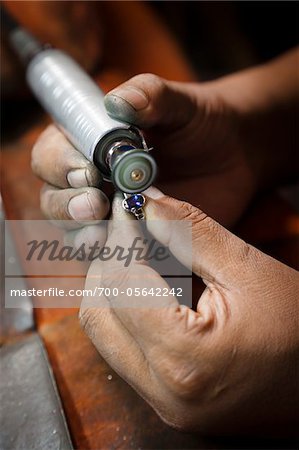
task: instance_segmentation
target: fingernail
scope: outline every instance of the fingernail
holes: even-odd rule
[[[140,89],[133,86],[127,86],[125,87],[116,89],[110,93],[108,93],[107,97],[112,96],[114,96],[122,99],[126,102],[130,104],[134,109],[138,111],[147,107],[149,102],[149,98],[146,95],[144,91]]]
[[[88,186],[89,182],[87,176],[87,170],[85,169],[77,169],[70,171],[67,175],[67,179],[70,186],[74,188],[78,188]]]
[[[137,112],[147,107],[149,103],[149,100],[144,91],[132,86],[128,86],[125,88],[118,89],[106,95],[105,100],[105,106],[109,114],[115,117],[121,118],[127,121],[131,120],[135,118]]]
[[[152,199],[159,199],[163,197],[165,197],[165,193],[164,195],[160,190],[159,191],[156,187],[152,186],[150,187],[144,191],[144,194],[148,197]]]
[[[92,208],[89,200],[88,193],[84,193],[76,196],[71,199],[68,204],[68,211],[70,215],[74,220],[79,221],[84,221],[88,220],[89,221],[94,219],[94,212]]]

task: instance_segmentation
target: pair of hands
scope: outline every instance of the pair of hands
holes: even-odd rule
[[[242,140],[238,111],[213,83],[202,86],[167,82],[152,75],[142,75],[132,79],[106,96],[106,108],[112,116],[135,124],[145,131],[147,140],[154,146],[161,174],[166,175],[159,186],[176,196],[181,196],[200,208],[164,195],[155,188],[148,189],[146,209],[147,226],[155,238],[172,249],[175,236],[154,227],[155,220],[191,220],[193,246],[192,271],[204,281],[206,287],[198,302],[196,311],[181,306],[174,300],[160,308],[120,308],[116,300],[107,299],[104,308],[93,308],[83,299],[80,315],[82,325],[98,350],[111,366],[146,399],[166,422],[178,428],[223,433],[255,427],[264,432],[276,423],[285,428],[291,425],[295,394],[295,357],[298,347],[296,325],[298,273],[248,245],[213,220],[210,215],[225,225],[232,224],[242,213],[259,184]],[[79,228],[86,222],[106,218],[110,207],[106,195],[98,189],[100,176],[95,167],[76,151],[54,126],[50,126],[42,135],[32,151],[32,164],[34,172],[46,181],[41,197],[41,206],[46,216],[52,219],[73,219],[72,223]],[[131,264],[129,273],[122,277],[117,264],[92,262],[86,282],[87,288],[105,284],[110,288],[107,274],[116,271],[120,288],[133,287],[139,275],[141,285],[149,268],[135,261]],[[113,246],[126,238],[125,227],[119,227],[115,219],[130,220],[116,198],[107,245]],[[165,282],[155,273],[151,279],[154,286],[165,287]]]

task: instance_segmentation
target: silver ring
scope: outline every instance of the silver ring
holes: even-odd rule
[[[143,207],[145,203],[145,197],[141,194],[129,194],[123,193],[124,197],[124,199],[122,203],[122,205],[125,211],[129,212],[134,215],[137,220],[145,220],[145,214],[143,210]]]

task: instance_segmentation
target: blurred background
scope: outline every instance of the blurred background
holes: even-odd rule
[[[193,435],[179,433],[164,425],[140,397],[107,366],[80,329],[77,317],[78,311],[73,309],[34,309],[32,299],[24,298],[19,309],[5,310],[5,284],[2,283],[1,305],[2,399],[2,449],[76,448],[80,449],[195,448],[203,449],[246,448],[295,448],[293,442],[283,442],[251,437],[245,440],[233,436],[229,439],[209,440]],[[38,38],[70,53],[95,79],[106,92],[133,75],[144,72],[152,72],[168,79],[183,81],[206,81],[267,61],[298,44],[298,2],[276,1],[237,2],[167,1],[163,2],[120,1],[2,1],[0,5]],[[11,220],[42,219],[39,204],[39,192],[42,183],[33,174],[30,167],[30,152],[37,137],[50,121],[26,87],[23,69],[8,45],[3,24],[1,30],[1,170],[2,217]],[[297,194],[294,187],[284,187],[283,191],[261,193],[234,231],[251,243],[293,267],[299,267],[298,256],[299,218],[296,203]],[[17,265],[19,245],[12,226],[6,239],[15,250],[15,260]],[[18,279],[16,285],[41,286],[42,280]],[[6,276],[2,265],[2,277]]]

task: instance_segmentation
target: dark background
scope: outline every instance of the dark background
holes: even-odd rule
[[[180,40],[186,52],[198,73],[202,79],[208,79],[223,75],[233,71],[242,69],[256,63],[260,63],[270,59],[298,44],[298,26],[299,22],[298,15],[298,2],[280,1],[233,1],[226,2],[212,1],[208,2],[196,1],[160,1],[151,2],[154,8],[158,11]]]

